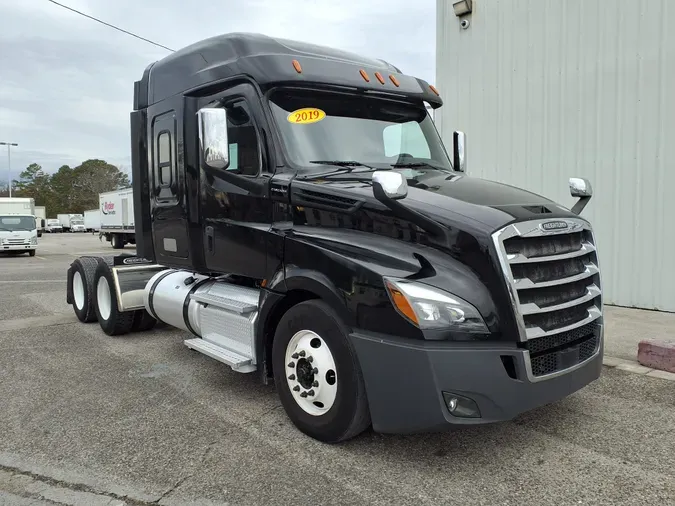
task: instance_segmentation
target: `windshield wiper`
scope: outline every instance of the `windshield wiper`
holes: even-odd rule
[[[342,167],[355,167],[359,166],[370,167],[360,162],[349,160],[313,160],[308,163],[318,164],[331,165]]]
[[[328,176],[346,173],[351,173],[355,167],[364,167],[368,169],[367,171],[363,170],[356,171],[360,173],[381,170],[392,170],[387,168],[381,169],[357,161],[347,160],[314,160],[308,162],[315,164],[331,165],[339,167],[342,170],[325,173],[309,175],[301,178],[308,180],[326,177]]]
[[[409,162],[407,163],[399,163],[391,164],[392,167],[397,168],[408,168],[425,167],[429,167],[440,170],[449,170],[444,167],[439,166],[426,162]]]

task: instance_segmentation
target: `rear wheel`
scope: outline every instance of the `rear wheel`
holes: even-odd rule
[[[96,320],[96,316],[94,298],[94,277],[98,263],[96,259],[87,257],[82,257],[75,260],[72,264],[73,269],[72,280],[72,298],[74,311],[78,319],[82,322],[88,323]]]
[[[272,353],[274,375],[281,402],[289,417],[298,429],[313,438],[328,443],[335,443],[347,440],[361,433],[371,424],[363,377],[354,351],[349,341],[348,332],[337,314],[324,301],[310,300],[294,306],[282,317],[275,334]]]
[[[111,239],[111,244],[114,249],[122,249],[124,246],[124,241],[122,237],[118,234],[112,234]]]
[[[96,316],[103,331],[107,334],[112,336],[125,334],[129,332],[133,325],[135,311],[120,312],[118,308],[118,301],[114,286],[114,282],[112,272],[108,263],[102,260],[98,264],[95,276],[95,302]]]
[[[134,311],[134,317],[131,332],[141,332],[149,330],[153,328],[156,324],[157,320],[149,314],[147,310],[143,309]]]

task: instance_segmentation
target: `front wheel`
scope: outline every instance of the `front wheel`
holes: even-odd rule
[[[275,334],[272,353],[274,375],[281,402],[287,414],[296,427],[308,436],[327,443],[337,443],[357,436],[371,424],[364,382],[355,352],[349,341],[348,332],[338,315],[324,301],[310,300],[294,306],[282,317]]]

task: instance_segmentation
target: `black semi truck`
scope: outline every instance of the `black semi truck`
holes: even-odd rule
[[[592,225],[578,215],[593,193],[588,180],[570,177],[570,194],[580,199],[571,210],[531,192],[466,175],[463,132],[454,132],[452,154],[447,152],[427,110],[443,105],[437,89],[423,80],[405,74],[389,63],[325,47],[254,34],[232,33],[200,41],[148,66],[134,88],[131,140],[136,255],[78,258],[68,269],[67,299],[82,322],[98,321],[104,332],[111,336],[149,329],[159,321],[186,331],[185,345],[243,373],[257,373],[264,382],[274,382],[286,413],[300,431],[323,442],[335,443],[355,436],[369,427],[384,433],[415,433],[508,420],[525,411],[559,400],[600,377],[603,351],[603,308],[598,258]]]

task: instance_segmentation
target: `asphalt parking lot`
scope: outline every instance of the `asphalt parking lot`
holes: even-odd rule
[[[323,445],[304,436],[293,427],[280,406],[273,386],[261,386],[254,375],[240,374],[207,357],[191,352],[182,344],[183,332],[162,329],[116,338],[106,336],[96,323],[81,324],[65,301],[66,269],[72,260],[83,253],[114,253],[110,245],[89,234],[44,234],[36,256],[0,257],[0,504],[222,504],[243,505],[404,504],[427,505],[450,504],[494,505],[675,504],[675,382],[606,368],[600,380],[562,401],[529,413],[512,422],[450,433],[401,436],[367,434],[340,446]]]

